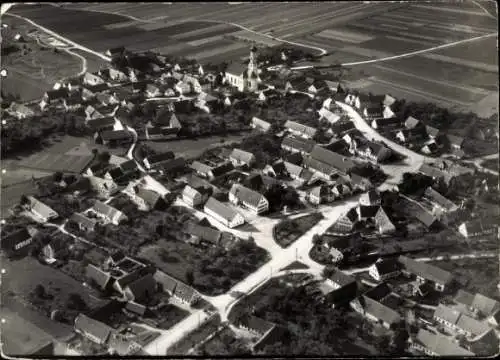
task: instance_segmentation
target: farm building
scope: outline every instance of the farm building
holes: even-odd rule
[[[212,197],[209,198],[204,207],[204,212],[222,223],[228,227],[233,228],[243,224],[245,221],[242,215],[237,212],[228,206],[224,204]]]
[[[268,210],[269,206],[269,202],[264,196],[257,192],[238,184],[234,184],[231,188],[229,195],[229,201],[236,205],[240,204],[247,208],[255,214],[259,214]]]

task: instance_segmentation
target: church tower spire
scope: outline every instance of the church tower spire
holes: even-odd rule
[[[257,49],[254,44],[254,46],[251,47],[250,52],[250,56],[248,66],[248,72],[249,78],[253,73],[257,73]]]

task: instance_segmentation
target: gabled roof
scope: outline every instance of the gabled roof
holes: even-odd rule
[[[323,118],[327,120],[328,122],[333,123],[337,122],[340,118],[340,116],[323,107],[318,111],[320,118]]]
[[[298,123],[297,122],[288,120],[284,125],[284,127],[293,131],[299,132],[310,137],[312,137],[316,134],[317,130],[316,128],[311,127]]]
[[[450,144],[453,145],[458,146],[462,146],[463,142],[464,142],[464,138],[462,137],[457,136],[449,134],[447,134],[446,137]]]
[[[213,168],[212,169],[212,173],[214,177],[216,177],[224,174],[228,172],[233,170],[234,168],[233,164],[230,162],[226,162],[224,163],[219,165]]]
[[[361,218],[372,218],[375,216],[379,209],[379,206],[367,206],[359,205],[358,208],[358,212]]]
[[[81,225],[87,228],[91,228],[91,229],[95,228],[95,226],[97,222],[95,219],[92,219],[87,217],[81,213],[76,212],[74,213],[73,213],[69,220],[73,222]]]
[[[205,211],[209,210],[217,214],[228,221],[230,221],[235,218],[238,214],[236,211],[212,197],[210,197],[206,203],[204,207]]]
[[[375,262],[374,264],[379,274],[382,275],[388,274],[400,270],[401,266],[401,264],[396,260],[398,259],[382,259],[382,258]]]
[[[392,325],[397,323],[401,321],[402,319],[398,312],[390,308],[375,300],[363,295],[360,300],[364,309],[365,313],[369,314],[382,321]]]
[[[201,196],[201,193],[195,189],[190,186],[191,185],[186,185],[183,190],[182,192],[182,196],[184,197],[193,198],[197,196]]]
[[[241,76],[248,68],[249,67],[245,64],[238,62],[231,62],[228,66],[225,72],[234,75]]]
[[[118,140],[133,138],[133,136],[131,132],[127,130],[105,130],[100,133],[100,135],[101,139],[105,141]]]
[[[494,222],[479,218],[477,219],[471,220],[463,223],[462,225],[464,225],[468,233],[482,233],[498,226],[498,224]]]
[[[222,235],[220,231],[206,226],[202,226],[193,222],[189,222],[185,229],[186,233],[199,238],[213,244],[218,245]]]
[[[345,286],[354,282],[356,282],[356,280],[354,277],[343,272],[337,268],[335,268],[331,276],[329,276],[329,279],[336,284],[340,286]]]
[[[173,152],[171,151],[166,151],[168,152],[152,155],[147,157],[147,159],[150,165],[153,166],[164,161],[167,161],[175,158],[175,156]]]
[[[428,125],[425,126],[426,130],[426,131],[429,136],[436,137],[439,135],[440,131],[439,129],[432,127]]]
[[[88,333],[103,341],[107,341],[110,335],[113,331],[113,329],[107,325],[101,322],[91,318],[85,315],[80,313],[75,319],[75,330],[78,330],[84,333]]]
[[[301,151],[308,153],[310,153],[313,149],[315,147],[316,143],[315,141],[309,139],[305,139],[293,136],[288,136],[283,139],[282,143],[282,147],[288,147]]]
[[[249,164],[255,157],[254,156],[252,153],[235,148],[231,153],[230,156],[230,158]]]
[[[448,284],[453,280],[453,275],[449,272],[441,269],[437,267],[424,262],[420,262],[408,257],[404,256],[400,256],[399,260],[403,266],[408,272],[413,273],[424,278],[440,284]]]
[[[211,166],[205,164],[200,162],[200,161],[195,160],[190,166],[190,168],[200,173],[204,174],[208,174],[211,172],[212,168]]]
[[[364,111],[366,111],[367,115],[370,116],[381,116],[383,112],[383,108],[382,105],[372,105],[365,107]]]
[[[429,187],[424,191],[424,196],[432,202],[436,203],[437,204],[445,209],[449,211],[452,211],[458,209],[458,206],[448,199],[439,193],[431,187]]]
[[[99,268],[91,264],[88,264],[86,270],[86,277],[93,280],[101,289],[105,289],[111,280],[111,276],[110,273],[106,272]]]
[[[186,301],[190,301],[196,293],[194,289],[191,287],[187,285],[182,282],[178,281],[175,290],[175,296],[176,296]]]
[[[413,214],[415,218],[429,228],[439,223],[437,218],[432,214],[428,212],[424,209],[419,206],[414,208]]]
[[[396,117],[391,117],[393,118],[379,118],[374,120],[379,126],[401,124],[401,120],[400,119]]]
[[[382,283],[378,285],[365,292],[364,295],[365,296],[377,301],[378,301],[384,298],[390,294],[391,294],[391,290],[387,284],[388,283]]]
[[[26,228],[22,229],[18,230],[9,234],[5,236],[2,236],[0,240],[1,248],[6,250],[10,250],[14,249],[15,245],[16,245],[32,237]]]
[[[156,290],[156,282],[151,273],[147,274],[133,281],[126,286],[130,291],[133,295],[135,300],[140,300],[149,294],[149,296],[153,295]]]
[[[352,160],[344,156],[326,149],[316,144],[309,156],[313,159],[324,163],[335,168],[336,169],[346,173],[352,169],[355,165]]]
[[[251,205],[252,206],[257,207],[260,201],[265,198],[263,195],[257,192],[247,188],[239,184],[234,184],[231,188],[230,193],[232,194],[241,201],[245,202]]]
[[[117,213],[121,216],[123,216],[122,212],[113,207],[98,200],[97,200],[94,205],[92,209],[96,212],[105,216],[109,218],[114,218]]]
[[[115,123],[115,118],[110,116],[108,117],[104,117],[93,119],[88,119],[86,123],[88,127],[94,131],[100,130],[100,129],[108,127],[113,127]]]
[[[449,337],[431,332],[424,329],[420,329],[414,341],[423,345],[423,346],[439,356],[474,356],[475,354],[459,346],[459,344],[451,340]]]
[[[162,197],[161,196],[160,194],[152,190],[147,189],[140,187],[136,194],[136,195],[145,201],[149,206],[154,207]]]
[[[500,303],[493,299],[487,297],[479,293],[477,293],[474,295],[461,289],[460,289],[455,297],[454,301],[476,309],[486,316],[490,315],[497,311],[500,307]]]
[[[63,99],[68,98],[69,94],[69,90],[66,88],[62,87],[56,90],[50,90],[46,92],[46,96],[49,101],[52,100]]]
[[[347,121],[345,122],[338,122],[334,123],[331,127],[332,132],[336,134],[340,135],[350,130],[355,128],[355,127],[352,121]]]
[[[276,326],[275,324],[267,321],[263,319],[250,315],[251,316],[246,316],[239,319],[239,324],[237,325],[243,326],[256,332],[261,335],[263,335]]]
[[[143,315],[144,315],[147,309],[147,307],[143,305],[133,301],[128,301],[126,305],[125,304],[125,309],[129,311],[137,314],[142,316]]]
[[[252,124],[263,129],[264,131],[268,131],[270,129],[271,125],[270,123],[259,118],[255,117],[253,117],[252,120]]]
[[[154,273],[153,277],[158,283],[162,285],[164,291],[172,293],[174,293],[176,287],[178,283],[176,279],[165,273],[158,270]]]
[[[371,190],[367,192],[362,194],[360,197],[360,202],[363,201],[365,201],[370,204],[376,203],[381,201],[381,198],[379,192],[376,190]]]
[[[48,206],[43,203],[32,196],[28,196],[27,199],[29,200],[30,204],[30,208],[32,212],[35,212],[41,216],[49,218],[52,217],[57,217],[58,213]]]
[[[380,206],[376,214],[374,219],[376,224],[380,227],[389,226],[394,226],[386,211],[384,210],[382,206]]]
[[[384,97],[384,100],[382,102],[383,105],[389,107],[393,105],[396,100],[395,98],[390,95],[386,94]]]
[[[409,116],[405,121],[405,127],[408,129],[413,129],[417,127],[420,123],[420,120],[417,119],[411,116]]]

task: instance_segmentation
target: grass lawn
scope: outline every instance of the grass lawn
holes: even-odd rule
[[[99,295],[90,289],[85,287],[79,282],[67,275],[47,265],[43,265],[30,256],[19,260],[12,260],[2,259],[2,263],[7,275],[3,276],[2,282],[2,292],[12,294],[23,301],[29,302],[29,293],[39,284],[45,287],[45,292],[53,295],[53,299],[46,299],[42,305],[44,308],[57,309],[62,309],[66,308],[66,302],[69,295],[73,293],[79,294],[86,303],[88,307],[92,309],[102,305],[103,301],[95,297]]]
[[[167,355],[185,355],[190,349],[216,331],[219,327],[221,323],[220,315],[216,315],[209,320],[196,330],[185,337],[177,343],[169,350]]]
[[[452,272],[464,286],[464,290],[472,292],[478,292],[486,296],[500,300],[497,287],[498,281],[498,268],[499,270],[498,258],[473,259],[447,260],[431,262],[430,263],[444,270]]]
[[[320,213],[315,213],[291,220],[285,220],[275,226],[273,230],[273,235],[276,242],[281,246],[285,248],[294,242],[301,236],[314,226],[318,222],[323,219],[323,215]]]
[[[167,304],[165,307],[161,308],[161,314],[167,319],[157,325],[161,329],[167,330],[176,324],[189,315],[189,312],[171,304]]]

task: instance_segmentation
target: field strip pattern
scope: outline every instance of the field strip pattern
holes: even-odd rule
[[[485,63],[475,61],[460,59],[453,57],[437,54],[425,54],[419,55],[429,59],[436,60],[440,61],[464,66],[487,72],[494,72],[492,73],[498,72],[498,66],[496,65],[485,64]]]
[[[220,40],[224,37],[222,35],[218,35],[216,36],[215,36],[204,38],[198,40],[192,41],[187,42],[189,45],[194,47],[206,44],[215,42]]]
[[[332,29],[328,29],[320,32],[315,35],[319,37],[324,37],[328,39],[337,39],[344,42],[355,43],[357,44],[363,42],[368,41],[373,39],[375,37],[371,36],[365,35],[351,31],[347,29],[337,29],[339,30]]]
[[[143,22],[141,22],[132,20],[130,21],[121,22],[107,25],[102,26],[106,29],[109,30],[111,30],[118,29],[135,26],[139,26],[143,24]]]
[[[227,24],[217,24],[202,29],[198,29],[171,36],[169,37],[175,40],[183,40],[183,39],[199,35],[203,35],[207,33],[215,32],[221,30],[229,29],[233,28],[231,25]]]
[[[190,56],[190,58],[198,59],[202,59],[210,57],[217,55],[222,55],[222,54],[243,48],[247,48],[248,46],[247,44],[241,43],[237,43],[235,44],[231,44],[224,47],[220,47],[215,49],[212,49],[196,53]]]
[[[467,15],[488,16],[484,12],[474,11],[465,10],[461,9],[457,9],[442,7],[431,6],[418,4],[412,4],[411,7],[413,8],[417,8],[436,11],[436,10],[441,11],[449,12],[467,14]]]
[[[454,83],[423,77],[419,75],[409,73],[406,71],[402,71],[380,65],[373,65],[374,67],[384,71],[393,72],[407,77],[419,79],[428,82],[430,82],[445,86],[452,87],[466,91],[472,92],[477,94],[486,95],[490,93],[490,92],[480,88],[468,86],[461,85]]]

